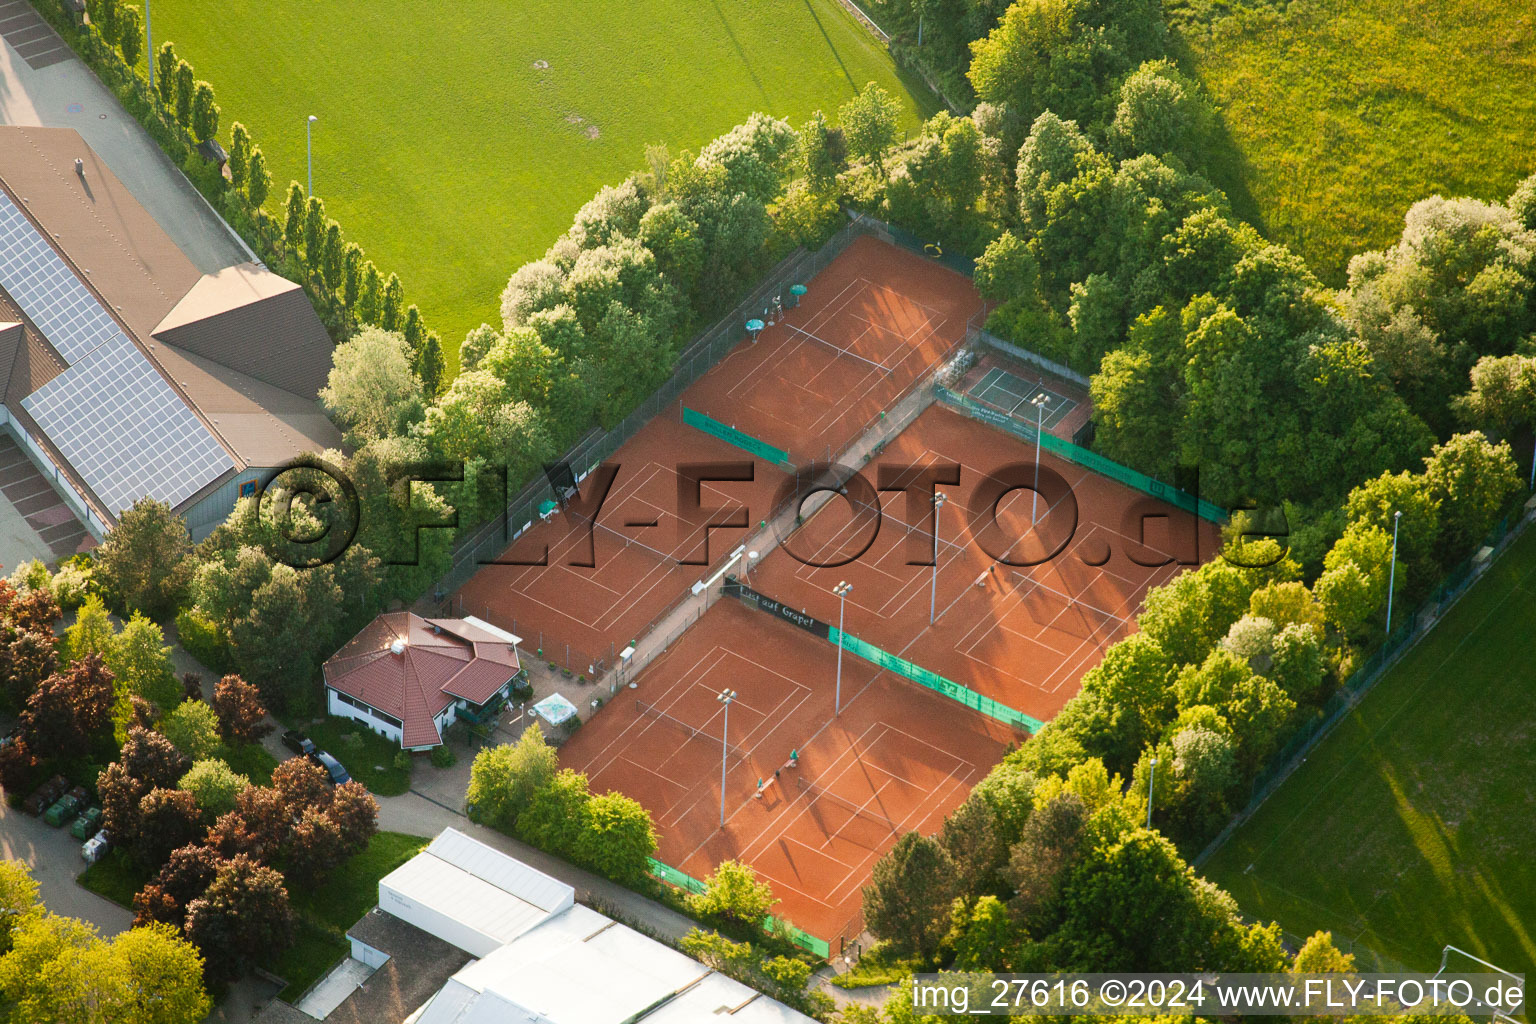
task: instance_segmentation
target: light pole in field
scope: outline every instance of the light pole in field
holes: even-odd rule
[[[835,693],[835,715],[840,714],[840,688],[844,641],[843,627],[846,595],[852,589],[852,585],[845,581],[840,581],[833,589],[833,594],[839,598],[838,648]]]
[[[1153,800],[1155,789],[1155,769],[1158,763],[1158,758],[1155,757],[1150,760],[1149,781],[1149,786],[1147,802],[1147,828],[1151,829],[1152,821]]]
[[[154,79],[155,71],[155,57],[152,40],[150,0],[145,0],[146,63],[148,70],[148,78],[151,91],[155,85]]]
[[[728,743],[728,721],[729,707],[736,695],[736,691],[729,689],[724,689],[716,698],[724,706],[724,719],[722,733],[721,799],[720,800],[720,827],[723,828],[725,817],[726,774]]]
[[[1037,410],[1037,428],[1034,479],[1034,489],[1032,493],[1032,510],[1031,525],[1035,527],[1038,499],[1039,467],[1041,456],[1041,435],[1043,431],[1043,410],[1048,401],[1047,395],[1043,391],[1031,399]]]
[[[1394,525],[1391,563],[1389,573],[1389,587],[1386,628],[1387,639],[1390,639],[1393,607],[1393,592],[1395,588],[1395,571],[1399,521],[1402,514],[1400,510],[1394,513]]]
[[[307,119],[306,128],[307,179],[308,185],[308,195],[313,197],[312,146],[312,126],[318,119],[316,115],[310,114]]]
[[[935,513],[934,529],[933,566],[931,581],[930,604],[930,625],[936,620],[936,589],[938,566],[939,542],[939,527],[941,511],[947,500],[947,495],[936,491],[933,498]]]

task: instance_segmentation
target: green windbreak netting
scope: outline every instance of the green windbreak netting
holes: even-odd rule
[[[1045,432],[1038,441],[1043,449],[1111,479],[1215,523],[1222,524],[1228,521],[1226,511],[1220,507],[1120,464],[1101,455]],[[1029,425],[1009,415],[940,385],[935,391],[939,400],[958,409],[967,415],[996,427],[1032,444],[1036,442],[1036,431]]]
[[[763,926],[767,932],[784,934],[796,945],[824,959],[830,955],[829,943],[776,918],[770,916],[764,919]],[[649,858],[649,866],[651,874],[662,881],[690,893],[702,893],[706,887],[704,883],[654,858]]]
[[[878,666],[919,684],[966,707],[1017,728],[1022,728],[1034,733],[1043,727],[1043,722],[962,685],[946,679],[930,670],[914,664],[854,636],[844,633],[834,627],[829,630],[830,638],[834,644],[840,643],[845,650]]]
[[[683,422],[687,425],[725,441],[764,460],[784,468],[792,466],[787,452],[744,432],[720,422],[701,412],[683,407]]]

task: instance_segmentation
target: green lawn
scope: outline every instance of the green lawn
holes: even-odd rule
[[[1536,87],[1536,6],[1522,0],[1296,0],[1282,16],[1254,20],[1235,33],[1231,20],[1211,38],[1190,34],[1185,64],[1206,84],[1222,112],[1232,149],[1218,158],[1217,182],[1229,191],[1239,214],[1255,222],[1268,238],[1296,247],[1328,284],[1341,285],[1350,255],[1393,243],[1401,231],[1403,215],[1413,202],[1434,193],[1503,200],[1521,178],[1536,169]]]
[[[288,982],[279,997],[291,1003],[350,952],[344,933],[377,903],[378,880],[419,852],[430,841],[422,837],[392,832],[379,832],[364,851],[350,860],[320,887],[297,890],[290,888],[291,903],[297,919],[294,942],[263,965]]]
[[[305,734],[321,749],[336,757],[352,777],[376,795],[389,796],[405,793],[409,789],[410,771],[394,767],[394,758],[401,752],[399,745],[380,736],[350,719],[328,716],[318,723],[306,719],[288,724]]]
[[[154,876],[155,872],[146,872],[137,867],[122,850],[114,849],[95,863],[87,867],[77,880],[82,886],[114,903],[131,910],[134,895]]]
[[[1536,632],[1536,531],[1529,531],[1309,757],[1307,761],[1205,867],[1206,875],[1233,894],[1249,916],[1278,922],[1297,936],[1325,928],[1416,969],[1433,969],[1448,942],[1515,972],[1536,971],[1536,773],[1536,694],[1530,660],[1531,638]]]
[[[272,771],[279,762],[258,742],[232,748],[227,745],[222,745],[217,755],[224,760],[236,773],[244,775],[256,786],[270,786]]]
[[[484,320],[499,325],[499,295],[513,269],[542,253],[595,191],[641,165],[648,142],[693,149],[758,109],[797,121],[819,106],[830,113],[868,80],[875,80],[905,98],[907,129],[938,104],[914,76],[903,81],[882,46],[833,0],[712,0],[700,5],[668,0],[537,0],[519,5],[499,0],[377,0],[366,5],[270,0],[159,0],[152,6],[155,45],[170,40],[214,87],[223,113],[223,138],[234,120],[244,121],[268,157],[278,203],[290,179],[305,181],[305,117],[313,113],[315,192],[386,274],[394,270],[455,358],[464,333]]]

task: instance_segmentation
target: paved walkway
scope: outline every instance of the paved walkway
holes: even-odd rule
[[[0,430],[0,532],[0,565],[13,567],[28,559],[36,558],[48,563],[94,545],[85,528],[55,488],[9,434]]]
[[[7,42],[0,44],[0,124],[75,128],[202,273],[210,273],[254,258],[178,169],[81,60],[72,56],[34,68],[24,54],[31,53],[37,62],[41,47],[64,46],[48,25],[27,27],[15,19],[26,19],[25,0],[0,0],[0,34],[6,34]],[[4,27],[17,24],[16,38],[26,37],[17,51]]]

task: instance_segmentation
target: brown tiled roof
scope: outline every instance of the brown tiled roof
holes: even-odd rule
[[[514,647],[457,620],[428,620],[407,611],[380,615],[323,665],[327,685],[403,721],[403,747],[427,746],[442,741],[433,719],[458,697],[480,705],[519,671],[519,662]],[[464,639],[460,631],[488,636],[486,641]],[[401,644],[400,654],[391,650],[398,640]],[[461,628],[444,628],[450,623]]]
[[[86,272],[84,279],[139,338],[144,338],[200,279],[201,273],[73,128],[0,126],[0,177],[52,239],[56,247],[77,269]],[[84,179],[75,172],[75,159],[84,161]]]
[[[0,126],[0,184],[15,198],[63,258],[133,338],[136,344],[229,452],[237,468],[281,466],[299,453],[340,447],[341,437],[313,399],[329,371],[332,348],[330,340],[300,287],[254,264],[228,268],[205,278],[73,129]],[[20,340],[9,333],[0,342],[0,397],[16,416],[21,400],[67,369],[64,359],[0,288],[0,322],[22,322]],[[56,458],[109,523],[115,518],[68,463]],[[218,487],[228,474],[210,480],[182,505],[187,507]],[[58,450],[28,417],[26,427],[53,456]],[[83,176],[75,172],[75,159],[84,161]],[[153,332],[165,325],[166,336],[157,340]],[[134,439],[123,438],[125,452]]]
[[[152,331],[157,339],[245,374],[274,387],[314,400],[326,382],[331,365],[332,344],[300,286],[254,264],[242,264],[202,278]]]

